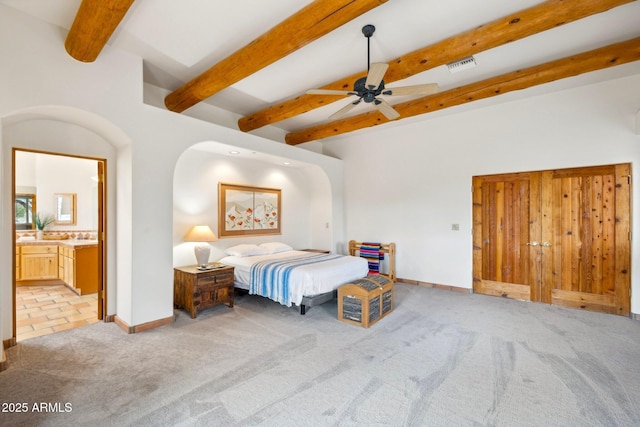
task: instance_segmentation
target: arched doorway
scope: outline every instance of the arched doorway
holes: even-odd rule
[[[14,252],[16,258],[14,303],[16,342],[23,340],[88,325],[104,319],[104,239],[98,237],[104,235],[105,180],[104,174],[106,160],[13,149],[14,210],[16,243]],[[31,202],[25,215],[22,203],[23,194],[28,194]],[[24,219],[33,218],[28,227],[23,227]],[[45,228],[38,231],[37,226]]]
[[[8,213],[13,212],[14,196],[12,177],[14,172],[12,150],[19,149],[54,153],[70,156],[99,159],[104,167],[105,179],[102,196],[105,200],[104,217],[101,222],[106,226],[100,236],[102,244],[102,268],[100,273],[103,280],[103,296],[105,300],[103,316],[106,320],[112,320],[116,310],[115,288],[116,266],[116,220],[117,216],[115,191],[108,192],[104,191],[105,187],[116,188],[116,175],[120,173],[115,164],[131,141],[121,130],[100,116],[78,109],[60,106],[40,106],[18,111],[0,119],[0,143],[2,159],[2,196],[3,210],[8,214],[1,218],[2,251],[5,255],[1,261],[0,300],[0,327],[5,345],[15,345],[15,321],[14,298],[16,261],[13,242],[15,241],[14,218]]]

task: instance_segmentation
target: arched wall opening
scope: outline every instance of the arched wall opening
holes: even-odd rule
[[[81,110],[64,106],[40,106],[17,111],[0,118],[0,163],[2,167],[0,178],[0,189],[2,208],[0,212],[0,301],[0,333],[4,342],[13,338],[13,287],[12,264],[15,236],[13,236],[12,179],[13,175],[12,154],[14,148],[105,160],[106,164],[107,189],[106,206],[106,277],[105,288],[107,296],[106,316],[115,314],[122,304],[121,301],[127,292],[118,292],[117,287],[122,288],[131,282],[130,273],[127,280],[127,248],[131,246],[125,238],[117,238],[117,226],[125,224],[128,217],[126,213],[131,201],[117,195],[128,194],[117,187],[131,182],[131,169],[123,166],[129,164],[131,139],[114,125],[100,116]]]
[[[271,241],[285,242],[295,248],[310,248],[333,249],[332,223],[334,190],[326,173],[321,167],[300,161],[283,158],[212,141],[207,141],[192,145],[181,154],[175,165],[173,185],[173,261],[174,267],[195,264],[193,244],[184,242],[185,235],[194,225],[208,225],[218,235],[218,183],[227,183],[280,189],[282,195],[281,234],[244,237],[222,238],[212,244],[210,261],[215,261],[223,257],[226,248],[242,243],[259,243]]]

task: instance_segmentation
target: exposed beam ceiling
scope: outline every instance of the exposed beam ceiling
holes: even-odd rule
[[[388,0],[316,0],[288,18],[255,40],[218,63],[205,72],[171,93],[165,99],[166,108],[176,112],[181,112],[246,77],[267,66],[366,12],[384,3]]]
[[[630,2],[635,0],[549,0],[532,7],[496,20],[463,33],[415,51],[392,60],[384,78],[385,83],[400,80],[450,62],[517,40],[593,15]],[[339,96],[308,95],[304,94],[241,118],[238,122],[239,129],[246,132],[301,114],[344,98]],[[354,81],[367,74],[365,70],[324,86],[321,89],[351,90]],[[304,130],[294,134],[304,133]]]
[[[135,0],[83,0],[79,8],[65,41],[65,48],[70,55],[78,61],[93,63]]]
[[[347,98],[343,96],[305,95],[278,101],[306,89],[351,90],[355,81],[366,74],[365,70],[327,84],[323,82],[360,68],[354,59],[355,31],[362,23],[389,24],[401,19],[409,27],[400,32],[397,25],[390,25],[378,43],[387,58],[394,58],[395,52],[410,52],[385,62],[390,65],[384,77],[385,84],[406,79],[413,84],[425,79],[439,83],[445,92],[411,101],[397,100],[396,110],[405,118],[590,71],[593,64],[577,53],[640,35],[634,26],[640,13],[639,0],[515,0],[504,5],[498,0],[493,0],[481,8],[471,0],[460,0],[466,13],[448,4],[431,10],[421,3],[409,4],[384,0],[285,0],[279,9],[261,4],[254,4],[258,16],[249,19],[239,3],[219,5],[200,3],[188,7],[166,0],[148,3],[131,0],[62,0],[54,7],[46,0],[24,3],[19,0],[5,0],[44,19],[52,15],[52,23],[70,29],[64,46],[72,57],[87,62],[94,61],[107,43],[141,56],[147,65],[146,83],[171,91],[164,101],[171,111],[181,112],[205,100],[218,107],[244,116],[237,123],[243,132],[274,124],[288,132],[286,143],[297,144],[388,122],[376,111],[327,123],[323,112],[330,109],[313,110]],[[471,55],[483,61],[477,70],[459,77],[451,75],[440,66]],[[593,68],[597,69],[637,59],[634,47],[612,63]],[[428,9],[435,14],[428,26],[431,30],[424,30],[423,15]],[[159,26],[177,31],[158,33],[151,31]],[[580,58],[581,65],[565,70],[562,61],[575,65]],[[181,18],[174,27],[168,24],[175,18]],[[555,72],[546,67],[559,67]],[[562,57],[566,60],[547,61]],[[118,37],[112,37],[118,27]],[[211,40],[226,40],[222,44]]]
[[[640,37],[626,41],[521,70],[513,72],[422,98],[394,105],[395,109],[405,118],[427,113],[446,108],[534,86],[585,73],[640,60]],[[286,144],[293,145],[338,135],[387,122],[385,118],[377,110],[371,112],[286,134]]]

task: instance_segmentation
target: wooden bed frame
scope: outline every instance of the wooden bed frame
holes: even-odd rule
[[[300,306],[300,314],[305,316],[307,308],[314,306],[319,305],[337,298],[337,289],[323,294],[311,296],[303,296]],[[389,278],[392,282],[396,281],[395,261],[396,247],[395,243],[390,243],[381,245],[381,252],[388,254],[389,266],[389,273],[380,273]],[[356,252],[358,252],[363,242],[357,242],[354,240],[349,241],[349,255],[356,256]]]

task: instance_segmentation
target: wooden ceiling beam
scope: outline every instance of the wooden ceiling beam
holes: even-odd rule
[[[296,50],[330,32],[366,12],[387,2],[389,0],[316,0],[311,3],[264,34],[168,95],[165,99],[165,104],[168,109],[177,112],[181,112],[255,72],[290,54]]]
[[[511,92],[589,72],[640,60],[640,37],[633,39],[517,71],[460,87],[415,100],[393,105],[403,118],[419,115]],[[294,145],[338,135],[389,122],[382,114],[375,110],[367,113],[289,133],[285,138],[287,144]]]
[[[385,75],[385,84],[400,80],[450,62],[520,39],[593,15],[630,2],[635,0],[549,0],[527,9],[504,17],[389,61],[390,65]],[[247,132],[309,111],[344,98],[339,96],[307,95],[303,94],[296,97],[241,118],[238,122],[240,130]],[[365,70],[324,86],[321,89],[344,90],[352,90],[353,83],[359,78],[367,74]]]
[[[65,41],[65,49],[74,59],[84,62],[94,62],[135,0],[83,0],[79,8]]]

